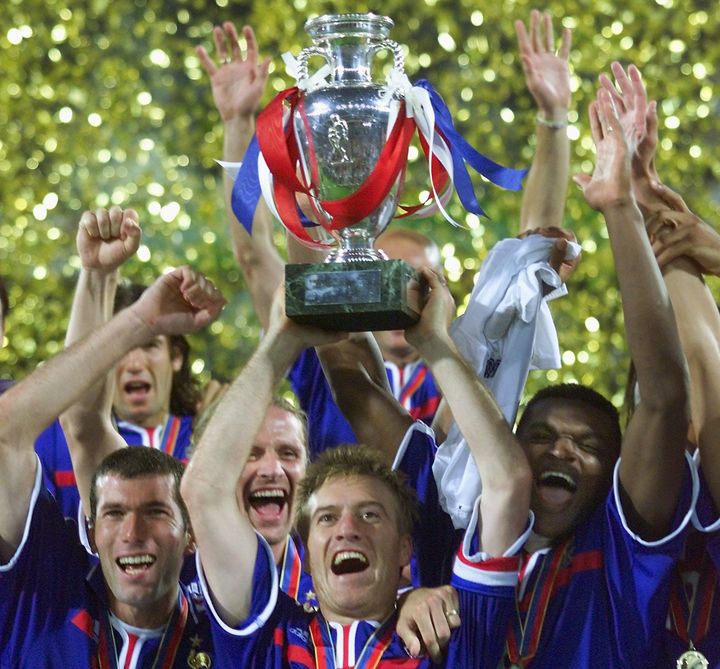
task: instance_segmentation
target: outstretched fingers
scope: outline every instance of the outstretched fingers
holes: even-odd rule
[[[259,51],[256,39],[252,27],[246,24],[243,28],[243,33],[246,43],[246,59],[253,68],[257,66],[257,60]],[[237,58],[240,58],[240,53],[239,44],[236,38],[235,43],[237,50]]]
[[[554,44],[554,32],[552,18],[549,12],[544,12],[542,16],[542,22],[544,30],[545,50],[550,53],[553,53],[555,49]]]
[[[568,28],[563,28],[561,41],[561,45],[559,50],[558,55],[565,60],[568,60],[572,41],[572,31]]]

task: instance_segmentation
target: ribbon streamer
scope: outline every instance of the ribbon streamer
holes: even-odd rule
[[[434,111],[437,126],[446,138],[450,146],[455,170],[454,178],[456,190],[463,205],[467,210],[478,215],[485,215],[476,198],[465,163],[469,164],[473,169],[493,183],[508,190],[520,190],[522,186],[522,180],[527,173],[527,169],[514,169],[505,167],[491,160],[473,148],[460,134],[455,128],[449,110],[441,96],[436,92],[427,80],[419,80],[415,85],[428,91]]]
[[[449,110],[441,97],[425,79],[413,86],[405,74],[393,69],[388,76],[384,99],[400,97],[405,99],[396,114],[392,113],[387,139],[375,168],[354,193],[335,200],[322,200],[319,196],[319,180],[315,166],[304,164],[293,128],[292,118],[296,112],[302,114],[304,93],[327,85],[326,78],[331,71],[327,66],[276,96],[257,118],[257,129],[235,179],[231,200],[233,212],[248,232],[252,234],[252,221],[261,193],[274,216],[280,219],[288,230],[302,242],[312,247],[327,248],[333,246],[312,238],[305,229],[319,225],[331,233],[356,223],[371,214],[381,203],[396,184],[404,179],[409,143],[416,130],[428,164],[430,192],[423,202],[413,205],[399,205],[402,212],[397,218],[430,216],[437,212],[454,225],[459,225],[445,209],[455,189],[465,210],[478,215],[486,215],[477,200],[466,164],[494,184],[510,190],[519,190],[527,170],[507,168],[491,160],[473,148],[455,128]],[[306,196],[319,219],[317,223],[310,221],[299,208],[297,196]],[[287,53],[284,57],[289,73],[298,78],[299,63]]]

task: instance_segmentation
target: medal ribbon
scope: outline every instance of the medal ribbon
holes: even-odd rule
[[[707,551],[703,547],[701,560],[699,568],[699,576],[695,594],[691,601],[687,594],[684,583],[681,577],[681,564],[677,568],[677,576],[671,589],[670,608],[670,616],[675,632],[686,643],[699,643],[706,635],[709,628],[712,609],[717,586],[717,572],[713,565],[709,563]]]
[[[399,401],[402,406],[406,406],[406,404],[422,384],[427,376],[427,368],[423,365],[417,365],[415,372],[411,377],[408,383],[402,388]]]
[[[395,628],[396,618],[394,611],[369,637],[356,661],[355,669],[377,669],[384,653],[391,644]],[[329,627],[326,621],[320,622],[319,616],[314,616],[310,623],[310,633],[314,649],[315,660],[317,669],[336,669],[334,645]]]
[[[302,562],[296,546],[291,536],[288,536],[288,538],[280,571],[280,589],[293,599],[297,601],[299,592],[300,581],[302,572]]]
[[[182,639],[188,616],[188,602],[181,590],[178,595],[178,600],[170,620],[165,629],[153,662],[152,669],[171,669],[174,663],[175,657]],[[110,611],[106,610],[105,615],[101,617],[101,624],[98,645],[98,655],[99,669],[118,669],[118,656],[115,639],[110,620]]]
[[[554,590],[555,583],[569,549],[571,541],[567,540],[555,550],[545,554],[532,590],[524,597],[522,602],[516,601],[516,614],[512,618],[506,642],[506,650],[509,660],[514,664],[522,666],[533,659],[536,654],[545,619],[548,606]],[[524,616],[520,608],[527,609]]]
[[[170,455],[174,455],[175,448],[181,424],[181,419],[177,416],[170,414],[164,428],[161,444],[159,449],[165,453]]]

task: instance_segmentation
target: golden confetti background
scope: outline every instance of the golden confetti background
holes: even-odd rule
[[[213,161],[222,155],[222,127],[211,100],[209,84],[193,49],[199,43],[212,50],[212,24],[227,20],[254,25],[263,54],[274,57],[266,99],[291,84],[279,55],[310,44],[302,29],[305,19],[322,13],[375,10],[391,16],[397,22],[391,36],[406,48],[406,69],[411,79],[427,77],[444,97],[467,140],[495,159],[514,166],[529,165],[533,152],[534,107],[524,86],[512,21],[527,18],[534,4],[521,0],[385,0],[380,7],[359,2],[183,0],[6,0],[0,21],[0,55],[4,67],[0,93],[0,272],[10,284],[11,311],[0,356],[0,374],[20,378],[61,348],[78,262],[74,247],[75,228],[82,210],[115,204],[139,210],[144,244],[124,274],[148,282],[167,268],[189,262],[214,278],[231,301],[221,320],[193,340],[193,370],[204,377],[232,378],[254,347],[260,330],[227,240],[220,170]],[[569,126],[574,171],[590,171],[594,152],[585,114],[600,74],[616,59],[640,66],[651,96],[659,101],[661,144],[658,164],[661,177],[713,226],[720,220],[718,89],[720,11],[716,0],[571,0],[546,3],[556,22],[574,29],[571,60],[574,97]],[[552,304],[563,353],[563,370],[537,373],[530,380],[528,392],[548,382],[575,380],[592,385],[621,403],[627,364],[618,291],[605,226],[572,187],[564,224],[576,232],[585,254],[570,286],[570,295]],[[521,194],[504,192],[475,180],[489,220],[465,215],[455,200],[449,211],[468,226],[459,230],[440,220],[411,224],[436,238],[460,311],[484,256],[497,240],[516,233]],[[425,172],[413,151],[408,192],[423,188]]]

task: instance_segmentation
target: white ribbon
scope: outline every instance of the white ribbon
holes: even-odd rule
[[[220,160],[215,159],[215,162],[220,165],[223,169],[234,182],[236,179],[242,165],[242,162],[232,162]]]
[[[274,200],[273,191],[273,177],[261,152],[258,154],[258,176],[263,196],[265,201],[273,216],[280,222],[281,219]]]
[[[431,203],[422,207],[412,215],[419,218],[429,217],[439,211],[447,221],[458,227],[463,227],[450,216],[445,207],[454,193],[453,178],[454,174],[452,157],[448,146],[443,138],[435,133],[435,116],[429,94],[424,88],[413,86],[405,73],[393,68],[386,78],[386,88],[380,99],[386,102],[395,96],[404,98],[407,117],[414,118],[418,129],[425,139],[429,148],[428,165],[428,171],[432,192],[434,198]],[[433,154],[440,162],[449,175],[448,184],[442,193],[438,194],[434,181],[432,171],[432,162]]]
[[[300,73],[299,60],[290,53],[286,52],[282,54],[282,58],[285,64],[287,74],[295,79],[298,88],[307,93],[320,89],[329,85],[327,77],[332,74],[332,67],[327,63],[307,78],[300,78]]]

